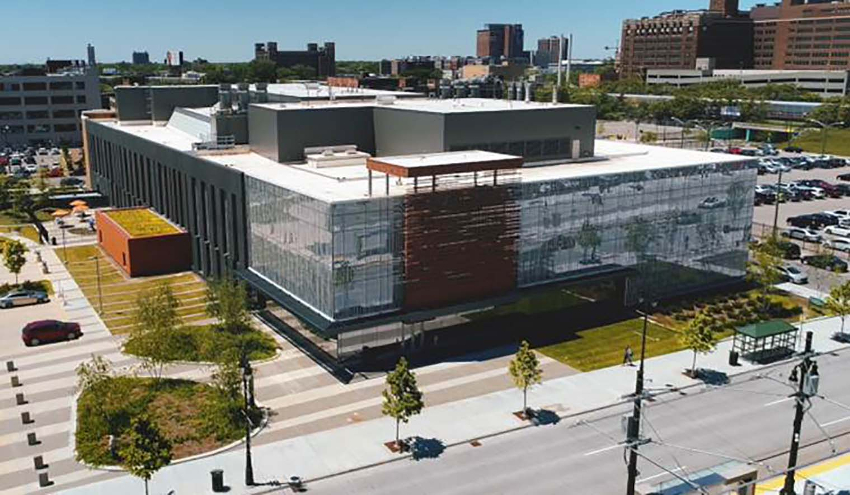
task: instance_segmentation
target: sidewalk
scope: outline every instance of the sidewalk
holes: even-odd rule
[[[258,482],[283,481],[294,475],[310,480],[397,459],[398,455],[391,454],[382,443],[393,439],[394,421],[383,418],[263,445],[252,449],[255,478]],[[521,408],[522,394],[514,389],[428,408],[425,394],[426,409],[402,428],[402,436],[414,436],[438,440],[447,446],[522,427],[522,423],[510,413]],[[614,404],[633,391],[636,367],[616,367],[549,380],[529,392],[529,403],[532,407],[549,409],[562,416],[578,413]],[[216,456],[167,467],[153,477],[151,484],[153,491],[174,490],[178,493],[205,493],[210,485],[209,472],[213,469],[223,469],[226,483],[232,486],[232,494],[268,490],[268,486],[248,490],[243,487],[244,449],[236,449]],[[693,355],[689,350],[647,360],[647,389],[653,390],[696,385],[701,383],[685,377],[681,371],[691,366]],[[712,354],[698,357],[698,367],[732,375],[760,368],[745,362],[734,368],[727,363],[732,341],[723,341]],[[839,326],[839,318],[825,318],[804,323],[804,331],[814,331],[814,349],[823,352],[846,347],[829,339]],[[74,494],[110,494],[137,490],[142,482],[125,474],[114,479],[62,492]]]

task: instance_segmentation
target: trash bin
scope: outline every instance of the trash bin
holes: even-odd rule
[[[211,476],[212,487],[212,491],[216,493],[220,493],[225,492],[225,488],[223,478],[223,470],[219,469],[215,469],[210,472]]]
[[[729,365],[734,366],[738,366],[739,362],[739,354],[737,351],[731,350],[729,354]]]
[[[54,247],[55,245],[56,247],[57,243],[56,237],[52,237],[51,239],[51,243]]]

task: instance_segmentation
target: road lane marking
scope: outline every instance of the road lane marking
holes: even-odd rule
[[[607,451],[623,447],[622,445],[615,445],[603,448],[589,452],[585,453],[584,456],[589,456],[593,455]]]
[[[768,407],[779,404],[785,402],[790,401],[794,399],[794,397],[788,397],[781,399],[777,400],[764,404],[764,407]]]
[[[823,424],[822,426],[825,427],[840,423],[846,421],[850,420],[850,416],[846,417],[829,422]]]
[[[687,466],[681,466],[671,470],[662,472],[652,476],[637,480],[637,483],[644,483],[649,481],[663,476],[669,474],[674,474],[687,468]]]

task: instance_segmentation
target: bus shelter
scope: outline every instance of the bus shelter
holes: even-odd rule
[[[799,329],[783,320],[773,320],[739,327],[735,329],[733,344],[733,349],[739,356],[752,362],[759,363],[770,361],[788,356],[795,352]]]

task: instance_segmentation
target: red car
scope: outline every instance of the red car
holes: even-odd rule
[[[742,149],[739,147],[731,147],[727,152],[730,154],[734,154],[739,155],[742,153]]]
[[[79,324],[71,322],[63,322],[55,320],[43,320],[28,323],[22,330],[22,340],[26,346],[36,346],[42,343],[66,340],[75,340],[83,335]]]

